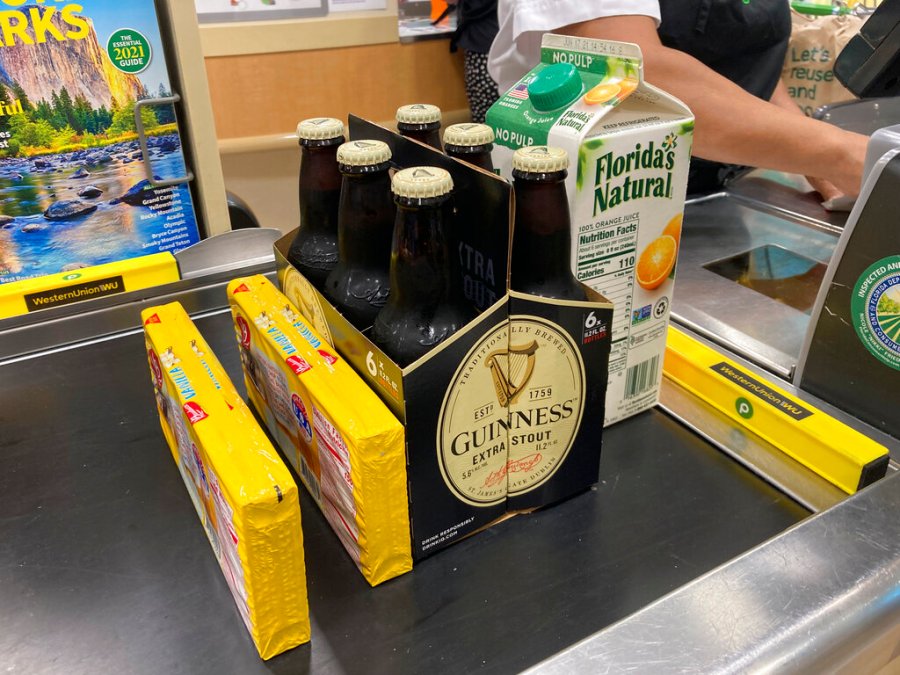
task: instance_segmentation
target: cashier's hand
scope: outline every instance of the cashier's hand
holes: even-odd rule
[[[833,184],[830,181],[812,176],[807,176],[806,178],[815,191],[820,195],[823,202],[829,202],[845,195],[845,193],[840,190]]]
[[[828,165],[819,178],[829,180],[840,192],[849,197],[856,198],[861,190],[864,166],[869,137],[864,135],[843,130],[837,127],[823,122],[826,128],[826,132],[832,134],[838,146],[837,157],[832,164]]]
[[[838,185],[827,178],[816,175],[807,175],[806,177],[812,187],[822,198],[823,202],[832,203],[844,196],[855,198],[859,194],[867,142],[867,137],[843,131],[834,126],[827,129],[836,134],[847,134],[843,139],[846,145],[846,156],[840,167],[837,162],[828,167],[823,167],[823,174],[837,176],[842,185]],[[795,115],[805,116],[790,96],[784,81],[780,81],[769,101]]]

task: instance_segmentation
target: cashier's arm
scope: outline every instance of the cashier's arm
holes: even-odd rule
[[[821,179],[813,182],[821,192],[826,192],[828,181],[844,194],[855,195],[859,192],[867,138],[807,117],[785,99],[787,91],[779,88],[770,103],[751,95],[689,55],[661,44],[653,18],[641,16],[622,16],[597,19],[565,27],[558,32],[579,36],[635,42],[642,48],[646,80],[682,99],[692,110],[696,119],[693,153],[708,160],[774,169]]]

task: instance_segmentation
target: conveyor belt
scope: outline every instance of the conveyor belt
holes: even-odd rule
[[[412,573],[374,589],[368,587],[310,499],[302,501],[314,641],[263,665],[244,629],[163,438],[155,412],[141,335],[133,333],[0,365],[0,663],[12,673],[330,673],[513,672],[531,666],[629,614],[801,520],[808,512],[657,409],[616,425],[605,433],[600,487],[548,510],[506,521],[421,563]],[[236,382],[241,381],[230,316],[208,307],[198,325]]]

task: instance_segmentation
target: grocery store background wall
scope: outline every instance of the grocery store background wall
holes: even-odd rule
[[[297,225],[297,170],[299,157],[294,130],[298,121],[311,116],[332,116],[346,120],[349,112],[371,120],[389,123],[399,105],[412,102],[430,102],[442,108],[446,122],[462,121],[468,117],[461,55],[449,53],[447,39],[435,39],[402,44],[398,41],[396,0],[389,0],[386,10],[347,13],[317,18],[278,21],[201,25],[202,44],[227,188],[248,202],[263,227],[276,227],[286,232]]]

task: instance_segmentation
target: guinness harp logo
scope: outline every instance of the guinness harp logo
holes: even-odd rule
[[[485,366],[490,368],[499,404],[504,407],[516,402],[527,385],[533,374],[535,365],[535,355],[538,348],[536,339],[523,346],[517,347],[510,345],[509,349],[498,350],[490,354],[486,359]]]
[[[477,506],[489,506],[503,502],[507,497],[524,494],[539,487],[552,478],[569,453],[583,413],[585,369],[579,350],[567,332],[555,323],[538,316],[518,315],[488,331],[464,358],[448,387],[440,413],[436,437],[438,460],[443,479],[453,495],[463,502]]]

